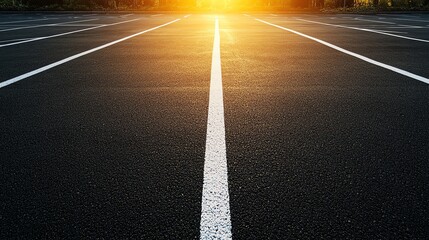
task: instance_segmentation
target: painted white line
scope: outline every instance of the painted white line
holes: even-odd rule
[[[385,28],[398,29],[418,29],[427,28],[423,26],[418,26],[402,25],[397,25],[399,26],[387,27]]]
[[[393,31],[388,30],[384,30],[376,29],[378,30],[372,29],[379,32],[391,33],[396,34],[394,33],[399,34],[408,34],[408,32]]]
[[[364,19],[358,18],[354,18],[354,20],[361,21],[370,22],[381,23],[393,25],[397,25],[402,27],[415,28],[421,28],[421,26],[405,25],[403,25],[393,22],[378,21],[374,20]]]
[[[192,15],[190,14],[187,15],[183,17],[186,18],[187,18]]]
[[[272,16],[277,16],[279,15],[273,14],[269,14]]]
[[[332,24],[321,22],[313,21],[304,19],[300,19],[298,18],[297,20],[306,22],[318,24],[323,25],[336,27],[340,28],[344,28],[362,31],[374,33],[399,38],[416,41],[422,42],[429,43],[429,40],[422,39],[409,37],[395,34],[389,33],[388,32],[388,31],[379,30],[369,29],[354,27],[347,26],[341,25]]]
[[[98,23],[92,24],[81,24],[77,23],[79,24],[68,24],[65,26],[70,27],[89,27],[98,26],[107,25],[105,24],[96,24]],[[48,26],[51,27],[64,27],[64,25],[56,25],[54,26]]]
[[[227,168],[225,132],[222,80],[220,52],[220,45],[219,24],[218,17],[216,17],[215,24],[215,29],[212,59],[211,80],[210,84],[209,103],[205,157],[204,170],[204,180],[202,198],[202,209],[200,227],[200,240],[227,239],[232,239],[232,230],[230,216]]]
[[[410,21],[419,22],[423,22],[428,23],[429,21],[428,20],[424,20],[412,19],[396,18],[392,18],[396,20]]]
[[[50,20],[59,19],[57,18],[44,18],[42,19],[25,20],[16,21],[4,22],[0,22],[0,24],[4,24],[17,23],[29,22],[42,21]]]
[[[127,14],[125,15],[121,15],[121,17],[126,17],[134,15],[135,14]]]
[[[242,14],[247,17],[251,17],[251,16],[247,14]]]
[[[392,14],[388,13],[390,14],[377,14],[380,15],[385,16],[390,18],[393,17],[402,17],[405,15],[403,14],[398,14],[400,15],[396,14]],[[412,16],[407,14],[406,16],[409,18],[422,18],[419,16]]]
[[[151,15],[151,17],[160,16],[164,14],[154,14],[156,15]]]
[[[172,21],[171,21],[161,25],[145,30],[131,35],[100,46],[74,55],[61,60],[50,64],[32,71],[10,79],[2,82],[0,82],[0,88],[2,88],[12,84],[30,77],[45,71],[73,60],[89,54],[108,47],[143,34],[163,27],[179,21],[181,19],[177,19]]]
[[[88,19],[86,20],[82,20],[66,22],[57,23],[51,24],[47,24],[32,26],[18,27],[14,28],[4,29],[0,30],[0,32],[12,31],[17,30],[33,28],[47,27],[51,26],[55,26],[64,25],[70,23],[85,22],[97,20],[99,19]]]
[[[24,40],[35,39],[33,38],[22,38],[18,39],[14,39],[4,40],[0,41],[0,43],[9,42],[24,41]]]
[[[120,22],[109,24],[101,25],[93,27],[77,30],[63,33],[52,35],[40,37],[26,39],[22,39],[22,41],[19,41],[19,39],[16,40],[16,42],[5,44],[0,44],[0,48],[10,46],[26,43],[31,42],[47,39],[52,38],[63,36],[80,32],[82,32],[99,28],[110,26],[117,25],[130,22],[136,21],[142,18],[137,18],[139,19],[134,19]],[[10,40],[8,41],[12,41],[14,40]]]
[[[353,20],[355,20],[369,22],[381,23],[395,25],[397,24],[393,22],[380,21],[374,20],[365,19],[357,18],[353,18]]]
[[[260,19],[255,18],[255,20],[268,25],[287,31],[291,32],[298,35],[309,39],[317,42],[331,48],[346,54],[362,60],[364,61],[372,64],[389,70],[400,74],[413,79],[429,84],[429,78],[423,77],[401,69],[382,63],[364,56],[350,51],[337,46],[332,44],[316,38],[299,32],[294,30],[290,29],[271,23],[265,21]]]

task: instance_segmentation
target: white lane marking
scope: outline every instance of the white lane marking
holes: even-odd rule
[[[416,41],[422,42],[429,43],[429,40],[422,39],[404,36],[390,33],[387,32],[389,31],[377,30],[369,29],[354,27],[327,23],[314,21],[304,19],[300,19],[298,18],[297,20],[306,22],[318,24],[323,25],[336,27],[340,28],[344,28],[362,31],[368,32],[385,35],[393,37],[399,38]]]
[[[82,32],[99,28],[110,26],[117,25],[130,22],[136,21],[142,18],[137,18],[139,19],[134,19],[120,22],[109,24],[101,25],[93,27],[77,30],[63,33],[52,35],[40,37],[26,39],[22,39],[22,41],[18,41],[19,40],[18,38],[16,42],[5,44],[0,44],[0,48],[10,46],[36,41],[63,36],[80,32]],[[14,40],[10,40],[8,41],[12,41]]]
[[[408,21],[421,22],[425,22],[425,23],[429,22],[428,20],[424,20],[412,19],[396,18],[394,18],[392,19],[399,20]]]
[[[192,15],[190,14],[187,15],[183,17],[186,18],[187,18]]]
[[[65,26],[70,27],[87,27],[100,26],[107,25],[105,24],[68,24]],[[51,27],[64,27],[64,25],[56,25],[54,26],[48,26]]]
[[[408,32],[393,31],[389,30],[381,30],[379,29],[375,30],[374,28],[375,31],[389,33],[404,34],[408,34]]]
[[[260,19],[255,18],[255,20],[266,24],[283,30],[288,31],[301,36],[312,40],[331,48],[346,54],[362,60],[372,64],[392,71],[408,77],[425,83],[429,84],[429,78],[423,77],[401,69],[382,63],[364,56],[347,50],[332,44],[308,35],[299,32],[294,30],[290,29],[271,23],[265,21]]]
[[[134,15],[135,14],[127,14],[125,15],[121,15],[121,17],[126,17]]]
[[[31,26],[20,27],[5,29],[1,29],[0,32],[3,32],[17,30],[33,28],[47,27],[51,26],[55,26],[64,25],[70,23],[85,22],[97,20],[99,19],[88,19],[86,20],[82,20],[66,22],[57,23],[51,24],[47,24]]]
[[[156,15],[151,15],[151,17],[160,16],[164,14],[154,14]]]
[[[251,16],[247,14],[242,14],[247,17],[251,17]]]
[[[353,20],[363,21],[370,22],[381,23],[395,25],[397,24],[393,22],[380,21],[374,20],[365,19],[357,18],[353,18]]]
[[[230,215],[227,168],[225,132],[222,80],[220,50],[219,22],[218,17],[216,17],[215,24],[215,29],[212,59],[211,80],[210,84],[209,103],[205,157],[204,170],[204,180],[202,198],[202,209],[200,227],[200,240],[226,239],[232,239],[232,231]]]
[[[57,19],[59,18],[42,18],[44,19],[40,19],[26,20],[15,21],[5,22],[0,22],[0,24],[6,24],[15,23],[30,22],[39,21],[43,21]]]
[[[73,60],[89,54],[108,47],[124,41],[142,34],[158,29],[176,22],[180,20],[180,18],[175,20],[174,20],[158,26],[139,32],[120,39],[114,41],[100,46],[74,55],[61,60],[50,64],[32,71],[21,75],[2,82],[0,82],[0,88],[2,88],[22,80],[40,73]]]
[[[415,28],[421,28],[421,26],[405,25],[403,25],[393,22],[378,21],[374,20],[364,19],[358,18],[354,18],[354,20],[370,22],[381,23],[393,25],[397,25],[402,27]]]
[[[33,38],[22,38],[18,39],[14,39],[4,40],[0,41],[0,43],[9,42],[23,41],[24,40],[35,39]]]
[[[273,14],[269,14],[272,16],[277,16],[279,15]]]
[[[390,28],[394,29],[392,28],[403,29],[418,29],[427,28],[424,26],[419,26],[403,25],[399,25],[397,26],[387,27],[385,28]]]

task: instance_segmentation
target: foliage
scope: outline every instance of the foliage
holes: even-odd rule
[[[303,9],[335,9],[346,8],[350,11],[360,11],[376,9],[382,9],[386,10],[393,9],[408,10],[429,9],[429,0],[0,0],[0,9],[3,10],[110,10],[205,10],[274,10]]]

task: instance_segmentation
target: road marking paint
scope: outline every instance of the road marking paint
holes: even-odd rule
[[[389,33],[404,34],[408,34],[408,32],[393,31],[387,30],[382,30],[378,29],[374,31]]]
[[[393,14],[389,13],[387,14],[376,14],[379,15],[389,17],[389,18],[394,17],[401,17],[405,16],[402,14],[397,15],[399,14]],[[420,16],[412,16],[407,14],[407,17],[410,18],[420,18]]]
[[[23,41],[24,40],[35,39],[33,38],[22,38],[18,39],[13,39],[5,40],[1,40],[0,43],[9,42]]]
[[[5,44],[0,44],[0,48],[10,46],[26,43],[31,42],[47,39],[52,38],[63,36],[80,32],[88,31],[91,30],[104,27],[116,25],[131,22],[136,21],[142,18],[137,18],[139,19],[134,19],[120,22],[109,24],[101,25],[93,27],[77,30],[63,33],[52,35],[41,37],[32,38],[26,39],[22,39],[22,41],[19,41],[19,39],[16,40],[16,42]],[[14,40],[10,40],[8,41],[12,41]]]
[[[151,17],[160,16],[164,14],[154,14],[156,15],[151,15]]]
[[[272,16],[277,16],[279,15],[273,14],[269,14]]]
[[[22,80],[43,72],[60,65],[89,54],[108,47],[124,41],[135,37],[148,32],[161,28],[176,22],[180,20],[181,19],[176,19],[174,20],[166,23],[146,30],[136,33],[120,39],[114,41],[100,46],[71,56],[56,62],[50,64],[32,71],[10,79],[2,82],[0,82],[0,88],[2,88]]]
[[[3,32],[17,30],[33,28],[45,27],[52,26],[57,26],[66,24],[70,23],[85,22],[97,20],[99,19],[88,19],[86,20],[82,20],[66,22],[57,23],[51,24],[47,24],[32,26],[19,27],[6,29],[1,29],[0,32]]]
[[[425,22],[425,23],[429,22],[429,21],[425,20],[411,19],[398,18],[394,18],[392,19],[399,20],[408,21],[421,22]]]
[[[306,22],[318,24],[323,25],[336,27],[341,28],[345,28],[350,29],[363,31],[368,32],[385,35],[393,37],[399,38],[416,41],[429,43],[429,40],[422,39],[404,36],[390,33],[387,32],[389,31],[377,30],[369,29],[354,27],[327,23],[314,21],[303,19],[301,19],[297,18],[297,20]]]
[[[242,14],[247,17],[251,17],[251,16],[247,14]]]
[[[121,17],[126,17],[134,15],[135,14],[127,14],[125,15],[121,15]]]
[[[87,27],[100,26],[107,25],[105,24],[96,24],[98,23],[92,24],[82,24],[76,23],[78,24],[68,24],[65,26],[70,27]],[[62,25],[56,25],[54,26],[48,26],[51,27],[65,27]]]
[[[192,15],[190,14],[187,15],[183,17],[186,18],[187,18]]]
[[[357,18],[353,18],[353,20],[363,21],[370,22],[381,23],[395,25],[397,24],[393,22],[380,21],[374,20],[365,19]]]
[[[255,18],[255,20],[268,25],[287,31],[288,31],[301,36],[312,40],[331,48],[346,54],[362,60],[372,64],[389,70],[400,74],[413,79],[429,84],[429,78],[423,77],[401,69],[382,63],[364,56],[350,51],[337,46],[332,44],[316,38],[299,32],[294,30],[290,29],[271,23],[265,21],[260,19]]]
[[[374,20],[364,19],[358,18],[354,18],[354,20],[363,21],[370,22],[381,23],[393,25],[397,25],[402,27],[417,28],[421,28],[421,26],[405,25],[403,25],[393,22],[378,21]]]
[[[226,148],[223,97],[220,46],[219,23],[218,17],[215,18],[215,29],[212,59],[212,63],[210,87],[206,147],[204,169],[204,180],[202,198],[202,209],[200,227],[200,239],[204,240],[221,239],[232,239],[229,201]]]
[[[396,29],[418,29],[427,28],[423,26],[418,26],[402,25],[397,25],[399,26],[387,27],[385,28]]]
[[[16,21],[4,22],[0,22],[0,24],[4,24],[17,23],[27,22],[42,21],[50,20],[59,19],[57,18],[44,18],[42,19],[25,20]]]

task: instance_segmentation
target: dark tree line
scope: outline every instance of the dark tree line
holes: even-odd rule
[[[86,6],[90,9],[96,7],[110,9],[115,9],[119,7],[123,8],[138,9],[144,7],[182,7],[207,9],[212,8],[260,8],[267,8],[274,7],[278,9],[285,8],[318,8],[331,7],[335,8],[361,6],[384,6],[401,7],[403,6],[408,7],[429,6],[429,0],[0,0],[0,6],[22,6],[37,7],[54,5],[57,6]]]
[[[93,6],[98,6],[106,8],[115,8],[121,6],[133,8],[137,8],[143,6],[196,6],[196,0],[0,0],[0,5],[14,5],[35,6],[33,7],[54,5],[63,6],[73,5]]]

